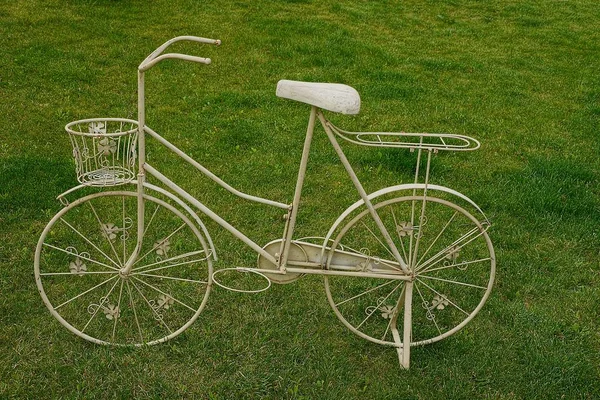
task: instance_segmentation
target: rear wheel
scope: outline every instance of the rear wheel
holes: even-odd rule
[[[479,221],[463,208],[446,200],[431,197],[415,196],[405,196],[384,201],[374,206],[377,212],[414,277],[412,295],[412,335],[411,345],[421,345],[438,341],[453,334],[466,325],[482,307],[491,291],[495,273],[495,257],[493,247],[487,232],[488,225]],[[328,299],[336,315],[351,331],[368,340],[381,344],[394,345],[393,323],[402,331],[405,281],[396,279],[337,276],[325,276],[325,286]],[[402,274],[399,264],[374,222],[368,210],[365,209],[349,221],[342,221],[337,228],[339,232],[332,245],[327,262],[327,269],[362,271],[377,274]],[[342,259],[341,253],[354,254],[357,261],[352,265],[337,265],[335,259]]]

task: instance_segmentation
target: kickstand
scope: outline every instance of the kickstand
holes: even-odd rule
[[[409,369],[410,359],[410,345],[412,333],[412,298],[413,282],[406,282],[401,295],[396,306],[391,322],[391,329],[399,359],[400,365],[403,369]],[[404,323],[403,338],[401,338],[397,328],[397,321],[399,313],[402,308],[404,309]]]

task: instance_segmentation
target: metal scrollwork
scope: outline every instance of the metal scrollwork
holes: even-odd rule
[[[365,313],[368,315],[372,315],[376,310],[380,311],[382,318],[386,319],[390,319],[394,314],[396,311],[396,307],[389,305],[383,305],[384,299],[380,298],[376,301],[381,305],[377,306],[370,306],[365,309]]]
[[[85,162],[94,156],[91,156],[88,148],[84,146],[80,149],[81,161],[82,162],[84,163]],[[82,167],[81,164],[80,167]]]
[[[400,222],[396,227],[397,232],[400,238],[412,235],[414,230],[412,223],[408,222]]]
[[[63,207],[67,207],[70,203],[68,199],[65,197],[62,196],[58,198],[58,199],[60,203]]]
[[[171,246],[169,241],[167,237],[166,239],[155,241],[154,246],[155,258],[156,262],[160,262],[164,260],[164,259],[168,259],[168,254]],[[166,262],[168,264],[177,263],[177,260],[171,260]]]
[[[451,248],[446,252],[444,265],[448,266],[455,265],[458,258],[459,257],[461,248],[457,246],[454,246]],[[457,265],[458,269],[464,270],[468,267],[465,265]]]
[[[366,259],[360,263],[356,265],[356,269],[359,271],[364,272],[371,272],[373,268],[371,262],[372,258],[370,255],[370,250],[366,248],[362,248],[361,250],[360,248],[360,253],[366,256]]]
[[[129,217],[124,218],[124,227],[119,227],[113,223],[110,222],[101,224],[101,228],[102,234],[105,238],[112,242],[117,238],[120,232],[120,240],[127,240],[129,237],[128,230],[132,227],[133,223],[132,219]]]
[[[107,297],[101,297],[99,303],[100,304],[90,304],[87,309],[88,313],[94,315],[100,310],[102,310],[105,316],[109,320],[117,320],[120,316],[120,308],[116,305],[110,304]]]
[[[100,121],[89,122],[88,127],[89,133],[100,135],[102,134],[106,134],[106,126],[104,122]]]
[[[98,152],[103,155],[106,156],[110,155],[115,153],[117,149],[117,142],[113,139],[108,137],[104,137],[104,138],[98,141],[97,144]]]
[[[115,224],[111,223],[106,223],[101,225],[102,235],[110,241],[114,241],[117,237],[116,231],[117,232],[119,231],[119,229]]]
[[[69,267],[71,273],[80,276],[82,276],[87,270],[86,264],[84,263],[80,257],[76,257],[74,261],[70,262]]]
[[[129,229],[133,226],[133,222],[131,218],[132,217],[125,217],[123,221],[124,222],[124,226],[123,227],[120,231],[121,231],[121,235],[120,238],[123,242],[129,238],[129,232],[128,234]]]
[[[423,301],[422,306],[426,311],[426,316],[428,320],[432,321],[435,319],[435,315],[432,310],[443,310],[450,302],[442,295],[435,295],[431,302]]]
[[[136,159],[137,159],[136,143],[134,140],[130,147],[130,151],[129,166],[131,167],[135,166]]]
[[[436,309],[438,310],[442,310],[449,304],[448,300],[444,297],[440,295],[437,295],[433,298],[431,307]]]
[[[169,309],[174,303],[174,299],[168,295],[162,294],[155,300],[149,300],[148,302],[153,310],[154,311],[155,319],[159,321],[163,321],[163,311]]]
[[[79,253],[75,247],[69,246],[65,250],[75,255],[75,259],[69,263],[69,270],[72,274],[76,275],[81,276],[87,271],[87,267],[83,260],[86,258],[90,258],[90,254],[86,252]]]
[[[435,315],[431,312],[431,309],[429,305],[429,302],[425,301],[422,302],[422,306],[426,311],[426,317],[429,321],[433,321],[435,319]]]

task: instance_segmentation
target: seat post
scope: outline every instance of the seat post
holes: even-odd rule
[[[279,262],[279,266],[282,271],[284,271],[287,263],[290,246],[294,231],[301,195],[301,193],[305,177],[310,149],[316,120],[317,110],[318,110],[316,106],[312,106],[308,124],[298,175],[293,201],[291,206],[291,210],[283,243],[283,248]]]

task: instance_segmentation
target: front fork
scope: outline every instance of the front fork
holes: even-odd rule
[[[130,274],[134,264],[138,258],[143,244],[144,226],[144,200],[145,168],[145,78],[144,69],[138,68],[138,144],[137,148],[138,152],[138,160],[139,166],[137,178],[138,179],[137,194],[137,236],[136,247],[120,272],[121,276],[125,277]]]

